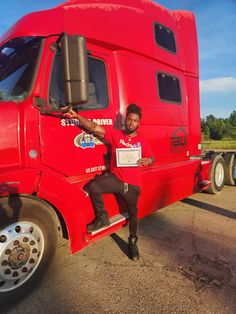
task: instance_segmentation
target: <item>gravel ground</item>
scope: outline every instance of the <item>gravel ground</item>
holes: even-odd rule
[[[140,221],[139,236],[139,246],[142,257],[138,262],[131,262],[127,256],[127,241],[128,231],[127,227],[107,238],[103,239],[72,256],[68,255],[69,246],[68,241],[63,241],[60,245],[54,262],[49,271],[38,286],[18,304],[7,310],[0,309],[0,313],[97,313],[215,313],[236,313],[236,208],[235,187],[226,186],[221,194],[216,196],[203,193],[198,194],[157,211],[150,216]]]

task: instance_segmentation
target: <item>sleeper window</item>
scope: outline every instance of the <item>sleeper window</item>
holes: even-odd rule
[[[157,76],[158,86],[159,96],[161,100],[169,102],[174,103],[180,104],[182,100],[181,97],[181,92],[179,79],[177,77],[165,74],[166,73],[158,73]]]
[[[158,23],[156,23],[155,26],[155,38],[156,42],[158,45],[172,53],[176,53],[176,44],[174,34],[170,29]]]

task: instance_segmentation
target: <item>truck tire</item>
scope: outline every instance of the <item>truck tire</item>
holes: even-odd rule
[[[55,253],[58,237],[56,220],[53,212],[46,206],[42,203],[26,197],[20,197],[16,195],[0,199],[0,302],[1,308],[19,300],[32,289],[42,276],[50,264]]]
[[[236,161],[235,154],[233,153],[226,153],[224,156],[225,161],[226,165],[226,172],[225,176],[226,178],[225,183],[232,186],[236,185]]]
[[[206,190],[206,192],[212,194],[216,194],[220,193],[223,188],[225,184],[225,171],[226,167],[224,158],[219,154],[213,154],[211,158],[212,164],[211,162],[210,177],[211,184]]]

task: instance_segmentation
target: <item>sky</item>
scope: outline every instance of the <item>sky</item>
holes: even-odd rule
[[[174,10],[187,10],[191,11],[195,14],[197,23],[199,52],[200,66],[200,88],[201,110],[201,117],[204,118],[211,113],[216,117],[227,118],[233,110],[236,110],[236,26],[236,0],[168,0],[157,0],[157,2],[169,9]],[[22,16],[30,12],[51,8],[63,2],[63,0],[42,0],[38,1],[30,0],[1,0],[0,11],[0,35],[4,32]]]

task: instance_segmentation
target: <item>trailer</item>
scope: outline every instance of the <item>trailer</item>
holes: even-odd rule
[[[149,141],[154,153],[155,164],[143,169],[138,215],[140,219],[160,208],[198,192],[206,190],[214,194],[220,192],[226,182],[235,186],[235,153],[209,153],[203,156],[201,149],[198,50],[196,26],[194,15],[186,11],[171,11],[152,1],[134,0],[71,0],[52,9],[29,14],[23,17],[0,38],[0,253],[0,296],[1,302],[22,297],[42,276],[52,260],[60,237],[68,238],[70,242],[70,252],[74,253],[92,243],[115,232],[128,223],[128,215],[123,203],[112,195],[105,195],[104,200],[111,222],[110,226],[89,234],[86,227],[94,215],[86,187],[94,177],[109,169],[109,146],[81,128],[77,120],[66,118],[63,114],[65,107],[71,106],[85,117],[94,121],[106,129],[123,127],[126,108],[131,103],[136,103],[142,108],[143,114],[140,131]]]

